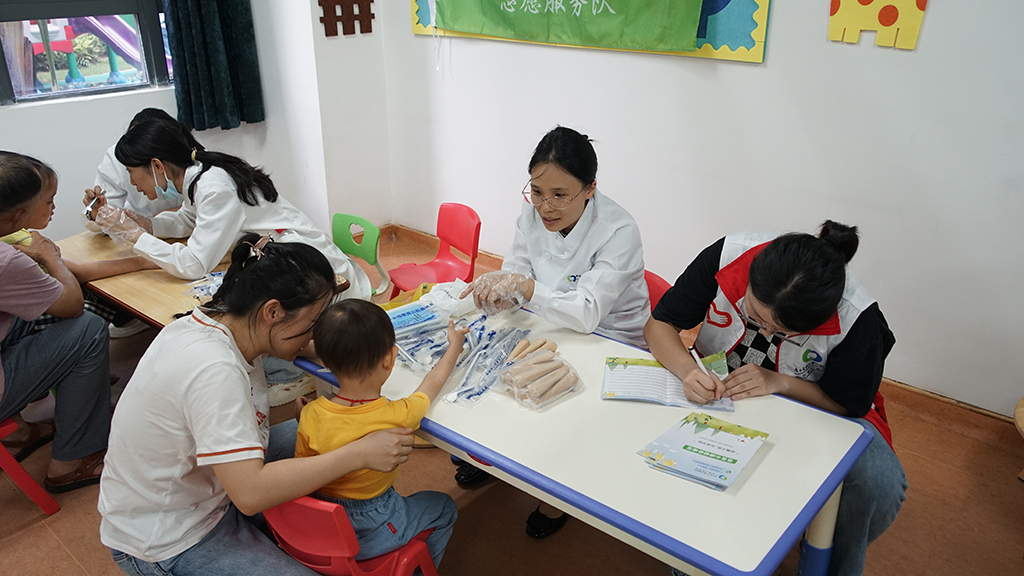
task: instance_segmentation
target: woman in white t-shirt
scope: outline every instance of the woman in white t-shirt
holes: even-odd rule
[[[335,273],[324,255],[304,243],[272,243],[269,237],[247,233],[231,252],[231,265],[211,303],[163,329],[143,356],[115,411],[102,478],[99,503],[101,541],[111,549],[115,562],[129,575],[156,573],[238,575],[314,574],[282,552],[245,517],[311,492],[348,473],[365,468],[388,472],[407,459],[412,445],[411,429],[378,431],[338,450],[310,458],[293,459],[297,422],[292,420],[270,427],[267,387],[259,358],[268,354],[291,360],[310,344],[313,324],[335,295]]]
[[[267,173],[238,157],[193,147],[176,126],[156,119],[133,125],[121,138],[114,149],[117,160],[127,168],[131,183],[151,200],[184,197],[180,210],[162,212],[150,218],[109,208],[97,207],[96,219],[106,233],[178,278],[197,279],[212,271],[243,232],[269,234],[276,242],[301,242],[312,246],[324,254],[337,274],[346,278],[352,287],[342,296],[369,299],[372,293],[368,277],[354,262],[337,248],[326,233],[318,229],[308,217],[280,195]],[[188,243],[168,243],[160,238],[187,238]]]

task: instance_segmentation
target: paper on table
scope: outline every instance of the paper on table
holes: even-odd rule
[[[683,391],[683,383],[676,376],[655,360],[615,357],[607,357],[602,392],[602,399],[644,401],[679,407],[718,410],[731,412],[735,410],[733,402],[730,398],[714,400],[702,405],[689,401]]]

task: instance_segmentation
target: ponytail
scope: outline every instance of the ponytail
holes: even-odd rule
[[[258,206],[259,197],[252,188],[258,189],[261,196],[268,202],[276,202],[279,195],[269,176],[261,169],[252,166],[240,158],[226,154],[208,151],[194,139],[189,131],[177,121],[169,122],[158,119],[149,119],[132,125],[115,146],[115,155],[118,161],[128,167],[147,166],[154,157],[184,170],[195,162],[199,162],[203,168],[189,186],[188,193],[189,200],[194,202],[196,185],[202,176],[212,167],[218,167],[228,173],[235,185],[238,198],[248,206]]]
[[[857,228],[827,220],[821,227],[818,237],[800,233],[792,233],[777,237],[754,258],[750,266],[749,285],[753,296],[761,303],[771,309],[777,323],[789,330],[800,332],[808,332],[822,325],[835,313],[842,298],[846,282],[846,265],[855,254],[859,243]]]
[[[212,311],[238,317],[250,316],[268,301],[274,299],[278,300],[285,311],[290,312],[303,308],[335,293],[335,277],[333,269],[324,255],[315,248],[306,244],[265,242],[269,238],[250,232],[243,235],[231,252],[231,263],[225,275],[221,286],[206,307]]]

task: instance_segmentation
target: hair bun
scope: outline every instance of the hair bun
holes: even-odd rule
[[[830,220],[826,220],[821,226],[818,238],[822,240],[828,245],[833,247],[842,254],[844,258],[844,262],[848,263],[853,257],[858,249],[859,243],[858,228],[855,226],[849,226]]]

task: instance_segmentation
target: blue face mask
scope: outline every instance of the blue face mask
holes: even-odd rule
[[[182,195],[177,189],[173,181],[168,177],[165,189],[160,187],[156,183],[157,181],[155,171],[155,166],[151,165],[151,170],[153,175],[154,185],[158,200],[175,201]]]

